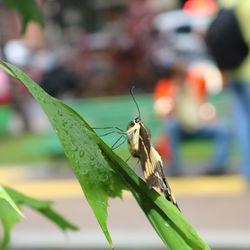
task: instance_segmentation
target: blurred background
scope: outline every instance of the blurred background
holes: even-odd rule
[[[250,249],[250,220],[248,214],[250,204],[249,185],[240,169],[240,159],[238,148],[234,143],[231,124],[231,99],[223,72],[218,69],[207,50],[204,39],[208,27],[219,7],[216,1],[212,0],[83,0],[42,0],[37,2],[44,17],[44,27],[35,22],[29,22],[25,32],[21,34],[22,24],[16,12],[7,8],[0,2],[0,57],[22,69],[51,95],[63,100],[76,110],[94,127],[101,128],[111,126],[126,129],[127,124],[139,114],[129,92],[131,86],[135,86],[134,95],[140,109],[142,120],[152,133],[152,142],[163,158],[170,183],[183,213],[213,249]],[[25,218],[13,231],[11,249],[108,249],[103,235],[92,213],[85,200],[65,157],[61,146],[44,113],[22,85],[0,70],[0,183],[8,185],[34,197],[54,200],[56,208],[69,219],[81,227],[79,233],[63,235],[55,227],[31,210],[24,208]],[[110,200],[109,225],[116,249],[164,249],[164,247],[129,193],[125,193],[123,200]],[[114,151],[126,160],[129,155],[126,142]],[[120,136],[116,134],[111,134],[103,138],[111,147]],[[129,163],[140,175],[141,172],[136,160],[131,159]],[[106,130],[97,130],[98,135],[104,134]]]

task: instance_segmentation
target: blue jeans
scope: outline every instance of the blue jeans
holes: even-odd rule
[[[186,137],[200,137],[209,139],[213,139],[215,143],[214,154],[211,164],[211,168],[217,170],[223,170],[227,167],[229,155],[230,135],[230,131],[229,127],[225,124],[219,123],[221,124],[211,124],[203,125],[198,129],[191,133],[182,129],[180,122],[176,118],[166,119],[165,126],[170,143],[172,151],[172,160],[170,166],[170,171],[174,174],[180,174],[181,172],[180,144],[182,139]]]
[[[233,107],[234,131],[237,138],[240,152],[241,160],[240,165],[242,174],[245,176],[246,180],[250,182],[250,82],[231,81],[229,85],[232,93],[233,103]]]

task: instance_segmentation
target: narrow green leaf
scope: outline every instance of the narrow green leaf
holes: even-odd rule
[[[19,208],[19,206],[24,204],[37,211],[54,223],[63,230],[77,230],[77,227],[69,222],[55,211],[51,208],[52,204],[50,201],[44,201],[35,199],[25,195],[10,188],[6,187],[0,186],[0,218],[3,228],[3,239],[0,245],[0,249],[4,248],[9,243],[10,239],[10,232],[13,226],[19,222],[22,218],[22,214]]]
[[[70,161],[74,172],[79,182],[88,201],[92,208],[103,231],[110,245],[112,246],[112,240],[108,231],[106,223],[107,217],[108,197],[121,197],[121,190],[125,187],[118,175],[111,169],[109,165],[96,142],[97,138],[95,133],[93,132],[82,118],[66,105],[60,101],[50,96],[26,75],[21,71],[12,65],[1,62],[0,67],[13,76],[21,80],[40,104],[46,113],[58,136],[64,148],[66,155]]]
[[[22,217],[21,217],[6,200],[0,200],[0,219],[2,224],[3,230],[3,238],[1,243],[0,241],[0,249],[4,249],[9,242],[10,240],[10,234],[12,227],[20,221]]]
[[[107,158],[110,164],[114,168],[123,176],[131,191],[140,206],[160,237],[166,245],[171,249],[175,250],[182,249],[186,249],[209,250],[209,246],[203,241],[197,233],[187,221],[183,215],[175,206],[160,195],[153,189],[149,189],[144,181],[137,177],[134,173],[121,158],[114,153],[105,143],[100,140],[100,147],[103,151]]]
[[[3,238],[1,243],[0,241],[0,249],[4,248],[8,243],[10,240],[10,232],[13,226],[20,221],[22,217],[22,213],[21,212],[17,206],[14,201],[5,190],[1,185],[0,187],[0,218],[3,228]]]
[[[47,217],[50,221],[54,222],[57,226],[63,230],[69,230],[67,229],[73,230],[77,230],[78,228],[74,225],[69,222],[59,214],[52,209],[52,202],[50,201],[45,201],[32,198],[17,191],[8,187],[5,187],[5,190],[18,206],[22,205],[26,205],[40,213],[45,217]]]
[[[107,203],[108,197],[120,196],[121,191],[125,183],[132,193],[140,206],[162,240],[171,249],[186,249],[209,250],[209,246],[203,241],[187,221],[177,208],[160,195],[153,189],[149,189],[144,181],[139,178],[120,157],[115,154],[94,132],[84,119],[73,110],[65,104],[48,95],[26,75],[21,71],[12,65],[1,62],[0,66],[7,72],[21,80],[41,105],[48,116],[60,139],[64,147],[65,152],[71,163],[74,171],[91,206],[109,243],[112,244],[112,242],[106,226],[107,212]]]
[[[3,186],[0,185],[0,199],[3,199],[7,201],[11,206],[19,215],[23,216],[22,212],[19,209],[15,203],[6,191]]]
[[[35,21],[43,25],[43,18],[39,7],[36,0],[27,0],[23,1],[15,0],[4,0],[4,3],[6,7],[16,10],[19,14],[21,18],[22,22],[22,33],[25,31],[27,26],[28,22],[33,21]]]

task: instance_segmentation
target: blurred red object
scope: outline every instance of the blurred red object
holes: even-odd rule
[[[156,100],[162,97],[169,96],[173,98],[175,95],[174,85],[172,80],[169,78],[161,78],[157,83],[154,90],[154,99]]]
[[[187,14],[192,15],[201,16],[205,16],[214,14],[217,10],[218,6],[214,0],[189,0],[184,4],[183,9]]]
[[[163,97],[168,97],[175,98],[176,96],[175,84],[171,78],[161,78],[156,84],[154,91],[154,99],[156,100]],[[196,74],[192,71],[189,71],[187,74],[186,79],[189,85],[194,91],[195,95],[198,100],[203,99],[206,95],[206,85],[204,77],[200,75]]]
[[[159,135],[156,141],[156,147],[155,147],[159,154],[161,155],[162,159],[168,162],[172,160],[172,152],[170,143],[168,137],[164,134],[160,134],[162,135]]]
[[[11,91],[9,79],[5,72],[4,73],[1,69],[0,72],[0,105],[10,104],[12,98],[11,97]]]
[[[154,91],[154,107],[156,115],[160,118],[165,118],[171,115],[172,109],[174,108],[174,104],[178,90],[178,86],[175,83],[171,78],[163,77],[163,78],[159,80],[156,84]],[[191,70],[187,72],[185,81],[188,85],[192,92],[194,97],[198,103],[201,103],[205,101],[207,96],[206,89],[206,83],[204,77],[200,74],[196,74],[193,70],[192,72]]]

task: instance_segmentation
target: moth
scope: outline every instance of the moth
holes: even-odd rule
[[[131,88],[130,92],[133,99],[136,105],[138,110],[139,116],[134,119],[135,120],[130,121],[127,127],[126,135],[130,152],[132,156],[138,158],[140,162],[143,172],[145,180],[147,184],[150,188],[154,188],[165,196],[165,198],[171,202],[179,209],[178,205],[169,185],[165,174],[163,170],[163,163],[160,155],[152,145],[151,140],[151,134],[150,129],[145,126],[140,117],[140,110],[132,92],[133,88]]]

